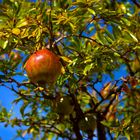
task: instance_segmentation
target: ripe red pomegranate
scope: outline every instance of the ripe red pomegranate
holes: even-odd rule
[[[35,83],[44,84],[54,83],[61,72],[61,64],[59,60],[59,57],[57,56],[52,52],[46,49],[42,49],[37,51],[29,57],[30,58],[26,61],[25,68],[25,69],[29,78],[31,81],[31,82]]]

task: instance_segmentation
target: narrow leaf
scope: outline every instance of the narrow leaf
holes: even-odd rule
[[[6,48],[8,44],[8,40],[6,40],[3,44],[3,49],[5,49]]]

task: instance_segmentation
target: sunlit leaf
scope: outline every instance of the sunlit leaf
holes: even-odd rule
[[[28,23],[27,19],[23,19],[25,18],[21,19],[21,20],[17,22],[16,27],[18,28],[23,27],[28,25]]]
[[[88,7],[88,11],[92,14],[95,15],[96,14],[94,10],[89,8]]]
[[[125,132],[125,135],[128,140],[131,140],[131,137],[129,132]]]
[[[121,29],[120,27],[112,25],[113,27],[113,34],[116,39],[122,36]]]
[[[4,41],[2,43],[2,48],[5,49],[6,49],[6,48],[8,44],[8,40]]]
[[[27,130],[26,130],[22,133],[22,137],[25,137],[27,133]]]
[[[92,63],[88,65],[87,64],[83,71],[83,74],[86,75],[87,75],[88,72],[93,68],[93,64]]]
[[[28,37],[30,28],[26,28],[28,29],[25,28],[23,30],[22,28],[20,35],[21,35],[21,39],[22,38]]]
[[[65,62],[70,63],[72,62],[71,59],[65,56],[60,56],[60,58],[62,58]]]
[[[13,34],[18,35],[20,34],[20,29],[18,28],[13,28],[12,31]]]
[[[104,36],[105,35],[99,32],[97,32],[96,37],[99,43],[101,43],[103,45],[108,44]]]
[[[122,18],[123,22],[128,26],[132,25],[131,24],[131,20],[130,22],[127,18]]]
[[[124,32],[125,39],[135,41],[133,42],[138,42],[137,38],[130,32],[130,31],[126,30]]]

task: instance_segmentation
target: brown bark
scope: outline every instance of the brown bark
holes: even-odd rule
[[[102,117],[100,114],[97,114],[97,130],[98,140],[106,140],[106,136],[104,135],[106,135],[105,131],[105,127],[103,125],[102,123],[101,125]]]

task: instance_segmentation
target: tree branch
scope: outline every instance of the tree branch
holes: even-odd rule
[[[73,124],[73,131],[75,132],[77,139],[78,140],[82,140],[82,135],[80,134],[80,130],[78,124],[78,120],[72,117],[74,116],[70,115],[70,118]]]
[[[132,0],[135,5],[139,8],[140,8],[140,4],[135,0]]]
[[[103,120],[102,114],[101,116],[98,112],[97,117],[97,130],[98,140],[106,140],[106,136],[104,135],[106,135],[105,131],[105,127],[102,123],[101,125],[101,121]]]

